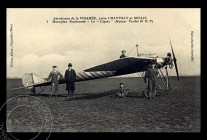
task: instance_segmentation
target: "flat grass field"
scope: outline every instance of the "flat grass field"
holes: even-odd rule
[[[80,82],[76,83],[75,97],[68,100],[66,100],[67,91],[65,89],[65,84],[59,85],[59,96],[50,98],[48,96],[50,93],[50,86],[46,87],[43,93],[35,95],[38,98],[48,106],[51,112],[53,119],[53,123],[52,132],[200,132],[200,106],[200,76],[195,77],[180,77],[180,81],[177,81],[176,77],[170,77],[171,86],[173,90],[165,92],[154,99],[150,100],[143,96],[143,91],[146,87],[146,84],[144,83],[142,78],[109,78]],[[41,121],[34,111],[27,107],[24,107],[14,110],[12,114],[7,120],[7,130],[11,132],[36,132],[41,126]],[[22,87],[21,79],[7,79],[7,100],[18,95],[28,95],[35,96],[24,89],[16,90],[11,90],[13,87]],[[120,81],[124,83],[126,88],[129,89],[129,95],[125,98],[114,98],[115,91],[119,86]],[[37,89],[38,92],[39,87]]]

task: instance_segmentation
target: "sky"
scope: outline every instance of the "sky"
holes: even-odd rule
[[[90,9],[86,8],[82,9],[68,8],[69,9],[32,8],[24,9],[7,8],[7,77],[19,77],[21,78],[24,73],[34,73],[42,77],[47,77],[52,69],[52,65],[57,65],[59,70],[63,75],[67,67],[68,63],[72,63],[76,72],[80,72],[88,68],[118,59],[121,54],[121,50],[126,50],[128,56],[136,57],[136,44],[139,44],[139,53],[155,53],[160,57],[165,57],[167,53],[171,51],[170,46],[169,38],[171,39],[172,45],[177,58],[179,73],[181,76],[192,75],[200,75],[200,9],[177,8],[171,9],[147,8],[149,9],[141,8],[116,8]],[[109,23],[100,23],[99,17],[109,18],[114,17],[144,17],[154,22],[148,23],[115,23],[114,20]],[[83,17],[92,17],[90,16],[96,17],[99,21],[84,23],[52,23],[54,17],[60,18]],[[168,71],[170,75],[175,75],[175,68]],[[135,74],[131,76],[138,76]],[[192,55],[194,59],[192,60]]]

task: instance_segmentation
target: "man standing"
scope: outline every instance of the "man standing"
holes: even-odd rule
[[[68,92],[68,99],[70,97],[74,97],[75,83],[76,77],[76,73],[74,69],[72,69],[72,65],[70,62],[68,65],[68,68],[65,72],[65,77],[66,85],[66,89]]]
[[[158,71],[156,67],[155,69],[155,64],[150,64],[147,70],[146,71],[144,79],[145,83],[147,82],[148,87],[149,97],[150,100],[155,97],[156,91],[156,76],[158,75]]]
[[[122,55],[119,57],[122,58],[126,57],[125,53],[127,52],[124,50],[122,50]]]
[[[53,97],[51,96],[55,94],[56,98],[58,93],[58,88],[59,82],[58,77],[59,75],[62,79],[63,77],[63,76],[60,72],[56,70],[57,66],[51,66],[53,67],[53,71],[51,71],[47,79],[47,82],[51,77],[51,93],[50,97]]]

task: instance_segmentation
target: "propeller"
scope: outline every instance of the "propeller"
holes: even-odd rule
[[[179,75],[178,71],[177,62],[176,63],[177,60],[174,53],[172,45],[170,38],[169,38],[172,52],[173,56],[173,59],[176,71],[178,82],[179,80]]]

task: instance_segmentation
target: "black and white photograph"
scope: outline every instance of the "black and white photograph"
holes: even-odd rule
[[[38,136],[42,133],[48,132],[48,139],[53,132],[64,132],[68,133],[85,132],[135,132],[139,133],[146,132],[170,132],[174,133],[181,132],[201,132],[201,108],[200,69],[201,65],[200,44],[200,8],[7,8],[7,14],[6,43],[7,41],[6,53],[7,75],[6,102],[0,109],[6,107],[6,130],[11,138],[18,139],[18,137],[11,132],[35,132],[39,134],[33,136],[33,139],[38,139]]]

